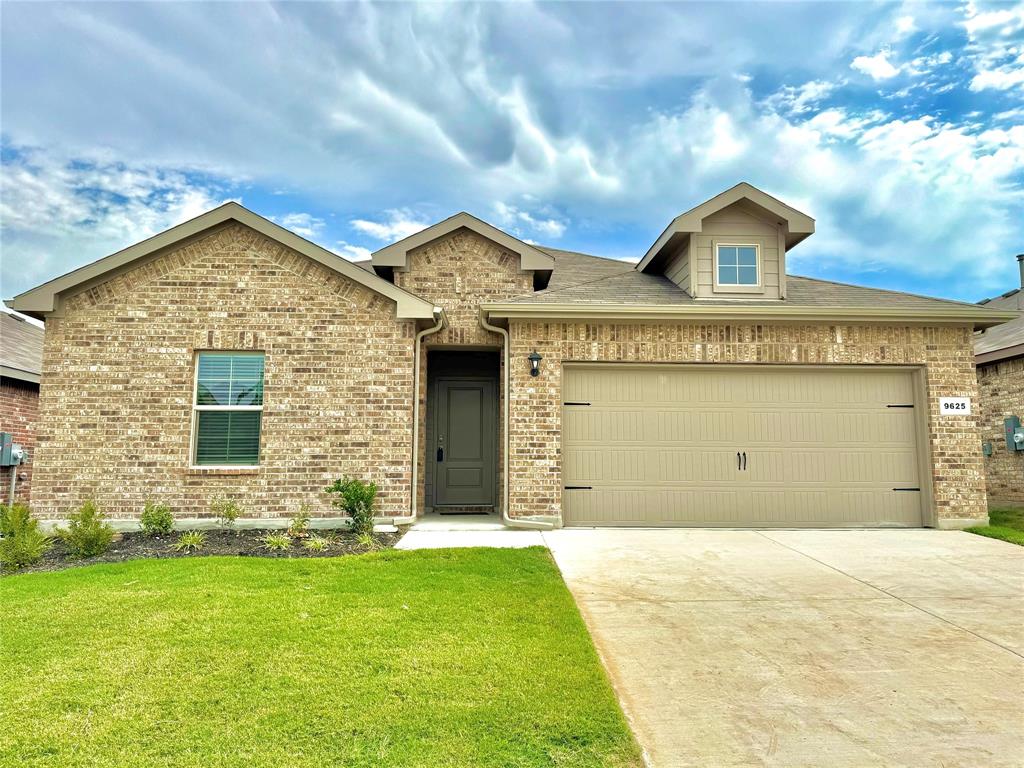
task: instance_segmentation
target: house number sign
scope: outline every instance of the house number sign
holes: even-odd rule
[[[971,403],[970,398],[956,397],[940,397],[940,413],[945,416],[948,415],[971,415]]]

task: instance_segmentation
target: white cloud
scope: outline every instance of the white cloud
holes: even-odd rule
[[[385,212],[387,218],[383,221],[374,221],[363,219],[355,219],[351,221],[353,229],[381,241],[391,242],[399,240],[421,231],[431,224],[407,209],[392,209]]]
[[[850,66],[854,69],[870,76],[873,80],[877,81],[889,79],[899,74],[900,68],[889,62],[888,58],[892,53],[883,50],[873,56],[858,56],[854,58]]]
[[[269,217],[274,221],[283,227],[292,231],[300,236],[310,240],[314,239],[322,232],[325,223],[323,219],[315,217],[308,213],[290,213],[279,217]]]
[[[972,79],[970,83],[970,90],[976,92],[988,89],[1005,90],[1024,85],[1024,54],[1017,61],[1010,65],[979,71]]]
[[[766,100],[767,104],[773,107],[787,110],[796,113],[802,113],[810,111],[821,101],[844,83],[844,81],[837,81],[811,80],[799,86],[785,86]]]
[[[104,157],[65,157],[35,148],[19,147],[6,159],[0,179],[0,234],[5,255],[3,265],[3,283],[20,292],[38,282],[114,252],[196,216],[227,201],[216,185],[185,170],[172,170],[141,166],[127,166]]]
[[[565,233],[567,226],[565,221],[546,214],[535,215],[516,206],[499,201],[494,204],[494,212],[500,225],[510,229],[513,234],[522,234],[524,229],[545,237],[553,239],[561,238]]]
[[[336,245],[336,250],[342,255],[352,261],[364,261],[371,258],[371,251],[367,248],[350,244],[345,241],[338,241]]]
[[[895,29],[897,34],[902,37],[910,34],[918,29],[916,28],[914,16],[906,15],[897,18],[895,21]]]

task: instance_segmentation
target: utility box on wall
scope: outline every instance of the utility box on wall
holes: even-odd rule
[[[1018,416],[1012,416],[1004,420],[1005,433],[1007,448],[1010,451],[1024,451],[1024,429]]]

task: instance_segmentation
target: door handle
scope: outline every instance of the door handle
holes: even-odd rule
[[[443,447],[439,446],[437,450],[436,458],[437,462],[443,462],[444,458],[444,451]]]
[[[747,467],[747,457],[746,452],[743,452],[742,457],[742,467],[743,471],[746,471]]]
[[[742,469],[741,456],[740,452],[737,452],[737,469],[740,470]]]

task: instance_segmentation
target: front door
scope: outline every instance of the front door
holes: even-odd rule
[[[439,506],[468,505],[494,505],[496,448],[495,411],[495,383],[489,380],[455,379],[442,378],[437,381],[436,391],[435,470],[435,504]]]

